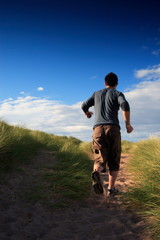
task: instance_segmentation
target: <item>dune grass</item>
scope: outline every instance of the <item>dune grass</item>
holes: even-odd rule
[[[136,145],[136,143],[130,141],[124,140],[121,141],[122,153],[127,153],[134,149],[134,148]]]
[[[58,136],[38,131],[31,131],[31,130],[15,126],[11,126],[6,123],[1,121],[0,124],[0,177],[3,182],[14,174],[14,176],[20,177],[25,187],[21,187],[20,196],[16,196],[35,203],[39,202],[48,207],[67,207],[72,205],[74,201],[84,201],[85,197],[89,194],[91,185],[90,176],[92,165],[88,155],[91,151],[91,143],[85,143],[73,137]],[[131,156],[128,168],[132,173],[134,184],[125,197],[129,200],[129,204],[137,211],[138,211],[149,219],[152,232],[156,240],[160,238],[160,187],[159,183],[160,179],[160,139],[150,139],[136,143],[132,143],[127,141],[122,141],[122,148],[123,152],[129,152]],[[50,151],[53,155],[53,160],[49,163],[42,159],[34,165],[34,158],[41,150]],[[34,171],[32,171],[32,163],[34,166]]]
[[[160,239],[160,181],[160,141],[159,137],[154,139],[150,139],[138,142],[135,147],[132,151],[131,158],[129,165],[129,169],[132,173],[134,182],[134,186],[129,190],[127,198],[128,198],[131,205],[144,216],[148,219],[149,223],[149,227],[155,239]]]
[[[1,130],[0,135],[0,175],[4,177],[16,172],[16,175],[22,175],[22,178],[27,179],[26,176],[31,179],[30,187],[21,195],[22,199],[25,195],[25,198],[34,202],[41,201],[47,205],[62,206],[69,206],[73,200],[81,200],[85,198],[89,192],[90,188],[90,182],[91,162],[87,153],[89,149],[90,144],[81,141],[73,137],[58,136],[38,131],[31,131],[31,130],[15,126],[11,126],[4,122],[0,122],[0,126]],[[53,164],[47,167],[45,161],[36,166],[36,173],[32,178],[32,171],[27,172],[27,166],[32,167],[33,156],[35,156],[41,149],[53,152],[54,157]]]
[[[30,130],[23,128],[22,128],[15,126],[11,126],[4,122],[0,122],[0,130],[1,128],[0,135],[0,170],[7,171],[12,169],[18,165],[16,164],[20,161],[24,161],[30,156],[35,154],[40,147],[42,147],[40,142],[37,141],[33,136]]]

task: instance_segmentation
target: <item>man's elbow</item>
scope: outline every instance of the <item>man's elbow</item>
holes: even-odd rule
[[[121,105],[121,108],[123,111],[130,112],[130,107],[127,101],[125,103],[124,101]]]
[[[88,111],[88,108],[87,108],[85,103],[84,102],[81,106],[81,110],[82,109],[84,113]]]

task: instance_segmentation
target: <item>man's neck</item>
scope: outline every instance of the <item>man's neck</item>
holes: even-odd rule
[[[116,86],[111,86],[107,85],[106,88],[109,89],[116,89]]]

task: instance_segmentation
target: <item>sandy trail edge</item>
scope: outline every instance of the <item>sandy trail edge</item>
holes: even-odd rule
[[[104,195],[96,195],[92,192],[88,200],[80,205],[66,210],[56,210],[49,212],[44,209],[42,205],[38,204],[33,205],[15,198],[16,194],[14,193],[19,190],[15,187],[23,179],[13,176],[8,180],[7,185],[3,183],[1,184],[0,207],[0,240],[68,240],[127,240],[152,240],[146,233],[145,236],[143,230],[146,225],[145,221],[134,213],[127,211],[120,201],[119,196],[115,197],[109,198]],[[122,192],[126,191],[126,187],[132,183],[127,172],[125,170],[128,159],[128,155],[123,153],[121,161],[121,167],[117,182],[117,186],[121,193]],[[52,153],[44,151],[40,153],[34,160],[35,164],[30,170],[34,172],[34,167],[44,161],[48,164],[54,157]],[[104,187],[107,188],[107,177],[105,173],[102,177],[104,181]]]

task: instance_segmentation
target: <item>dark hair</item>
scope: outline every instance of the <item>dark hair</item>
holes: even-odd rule
[[[112,72],[111,72],[105,76],[105,81],[106,85],[112,86],[113,87],[117,85],[118,83],[118,79],[117,75]]]

